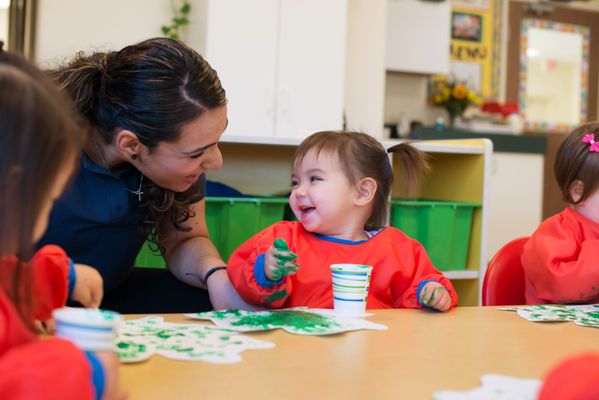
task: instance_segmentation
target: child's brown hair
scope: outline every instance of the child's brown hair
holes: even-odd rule
[[[374,179],[377,185],[373,206],[373,212],[365,226],[376,228],[387,225],[388,217],[388,201],[393,181],[393,170],[387,152],[392,152],[397,154],[402,163],[404,180],[403,181],[408,196],[412,196],[419,180],[430,169],[428,164],[426,155],[409,144],[404,142],[393,146],[386,151],[379,141],[366,133],[346,131],[321,131],[311,135],[303,141],[297,149],[295,154],[294,165],[300,163],[309,151],[314,151],[317,156],[322,153],[336,155],[341,165],[341,169],[352,184],[356,184],[362,179],[366,177]]]
[[[580,126],[572,131],[561,143],[556,154],[556,159],[554,165],[554,174],[557,182],[561,190],[563,200],[571,204],[579,204],[585,200],[599,188],[599,142],[594,146],[595,140],[599,141],[599,122],[592,122]],[[571,190],[575,181],[581,181],[583,185],[583,192],[580,198],[576,202],[571,194]]]
[[[0,255],[5,263],[9,257],[15,256],[16,268],[7,267],[0,270],[0,283],[19,311],[26,322],[30,322],[31,299],[29,288],[31,284],[30,269],[24,264],[32,257],[34,250],[34,230],[42,209],[48,200],[59,172],[70,162],[75,162],[84,138],[74,121],[70,105],[43,73],[19,56],[2,51],[0,42]]]

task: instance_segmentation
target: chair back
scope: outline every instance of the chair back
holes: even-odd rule
[[[482,293],[482,306],[488,306],[511,305],[521,305],[526,304],[525,297],[525,284],[524,271],[521,262],[521,256],[524,245],[529,237],[522,237],[513,240],[504,245],[495,255],[488,265],[483,282]]]

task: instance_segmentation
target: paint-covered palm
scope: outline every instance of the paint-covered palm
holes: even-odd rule
[[[298,258],[295,253],[291,252],[287,244],[283,239],[277,238],[267,252],[265,258],[265,265],[264,269],[266,277],[270,280],[277,281],[287,275],[295,274],[299,266],[299,265],[293,261]]]

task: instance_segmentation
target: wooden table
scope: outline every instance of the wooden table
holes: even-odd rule
[[[236,364],[217,365],[200,362],[173,361],[157,356],[144,363],[124,365],[121,369],[121,384],[129,391],[131,399],[278,399],[431,399],[434,391],[443,389],[464,390],[479,386],[481,375],[491,373],[530,378],[542,378],[547,371],[566,356],[589,350],[599,351],[599,329],[575,326],[572,322],[546,323],[533,323],[520,318],[514,312],[500,311],[490,307],[460,307],[446,314],[409,310],[380,310],[368,319],[389,326],[389,331],[359,331],[325,337],[291,335],[281,330],[248,334],[253,337],[274,342],[276,348],[264,350],[251,350],[241,353],[243,361]],[[164,315],[170,322],[193,322],[180,315]]]

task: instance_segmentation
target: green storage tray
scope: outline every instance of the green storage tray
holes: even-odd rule
[[[407,235],[417,240],[423,245],[436,268],[443,271],[466,269],[468,250],[471,233],[473,211],[475,207],[480,207],[480,203],[424,200],[400,200],[394,199],[391,203],[391,225],[398,228]]]
[[[277,197],[273,198],[262,198],[256,197],[250,198],[206,197],[206,218],[211,238],[224,260],[228,260],[232,252],[240,245],[255,234],[267,227],[284,219],[284,213],[285,207],[288,203],[288,198]]]
[[[211,239],[225,261],[236,248],[252,236],[267,227],[284,219],[285,208],[288,203],[288,198],[273,198],[245,197],[241,198],[227,197],[206,197],[206,220]],[[165,268],[165,263],[162,257],[153,253],[146,242],[142,248],[136,259],[136,266],[156,268]]]

